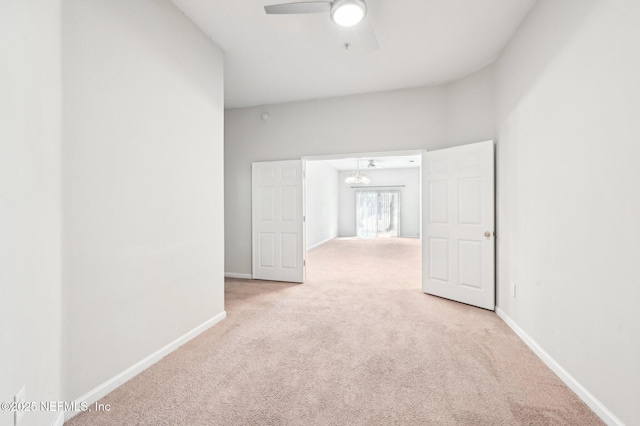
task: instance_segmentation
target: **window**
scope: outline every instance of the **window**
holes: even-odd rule
[[[356,226],[357,236],[362,238],[385,237],[397,237],[399,233],[399,191],[395,190],[360,190],[356,192]]]

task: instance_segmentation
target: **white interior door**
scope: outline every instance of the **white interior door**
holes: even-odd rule
[[[495,309],[495,247],[494,228],[495,224],[494,209],[494,156],[493,141],[478,143],[424,153],[422,162],[423,198],[425,205],[423,209],[423,292],[491,310]]]
[[[257,162],[252,164],[252,274],[254,279],[258,279],[291,282],[305,282],[305,258],[303,196],[303,172],[301,159],[291,161]]]

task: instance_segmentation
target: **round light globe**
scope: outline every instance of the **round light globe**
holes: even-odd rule
[[[331,17],[334,22],[340,26],[349,27],[357,24],[362,21],[366,14],[366,6],[363,0],[346,0],[342,1],[336,0],[331,11]]]

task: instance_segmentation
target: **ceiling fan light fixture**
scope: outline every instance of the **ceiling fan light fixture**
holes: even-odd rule
[[[337,24],[344,27],[354,26],[363,20],[367,11],[365,3],[363,0],[335,0],[332,5],[331,10],[331,19]]]

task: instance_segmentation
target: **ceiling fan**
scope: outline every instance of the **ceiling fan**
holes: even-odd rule
[[[364,0],[335,0],[333,1],[318,1],[298,2],[268,5],[264,7],[266,13],[270,15],[285,14],[329,13],[330,17],[334,23],[344,28],[354,27],[363,21],[367,13],[367,7]],[[358,27],[360,38],[374,50],[378,48],[378,43],[374,31],[366,21]],[[343,45],[347,50],[352,43],[347,41]],[[351,36],[358,35],[352,32]]]

